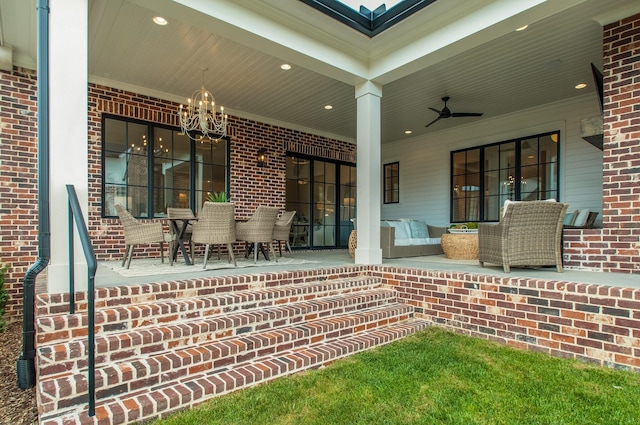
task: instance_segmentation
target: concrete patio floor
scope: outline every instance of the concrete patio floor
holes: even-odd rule
[[[565,268],[563,273],[557,273],[555,267],[541,268],[512,268],[510,273],[504,273],[501,266],[487,265],[483,268],[479,266],[477,260],[454,260],[448,259],[443,255],[390,259],[383,259],[382,265],[409,268],[449,272],[456,272],[517,278],[531,278],[545,280],[606,285],[615,287],[640,288],[640,276],[636,274],[607,273],[595,271],[572,270]],[[105,287],[208,277],[288,271],[355,265],[354,260],[349,255],[347,250],[325,250],[311,251],[307,250],[284,254],[285,257],[291,257],[312,262],[302,264],[290,265],[279,264],[273,261],[267,262],[262,258],[258,261],[266,264],[260,267],[244,268],[229,268],[214,270],[204,270],[198,265],[187,266],[181,256],[173,267],[184,268],[184,273],[156,274],[147,276],[125,277],[106,267],[98,267],[96,282],[96,287]],[[130,265],[135,266],[135,258]]]

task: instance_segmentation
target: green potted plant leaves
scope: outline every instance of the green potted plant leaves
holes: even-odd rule
[[[209,195],[207,200],[210,202],[229,202],[229,198],[226,192],[214,192],[210,194]]]

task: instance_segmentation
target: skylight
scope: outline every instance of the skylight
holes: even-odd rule
[[[383,4],[386,6],[387,10],[391,8],[397,4],[405,0],[380,1],[382,0],[340,0],[340,2],[350,7],[356,11],[360,11],[360,6],[363,6],[372,11],[376,10],[380,6]]]
[[[436,1],[435,0],[325,0],[298,0],[304,3],[348,26],[372,38],[387,29],[414,13]],[[360,11],[360,6],[364,6],[367,10]],[[382,4],[386,7],[381,8]]]

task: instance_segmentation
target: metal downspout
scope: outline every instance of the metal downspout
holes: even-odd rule
[[[35,386],[35,325],[34,320],[35,310],[35,283],[37,275],[46,268],[50,259],[50,244],[49,173],[49,32],[48,16],[49,12],[49,0],[38,0],[37,13],[37,79],[38,113],[37,119],[38,157],[38,258],[25,274],[23,286],[23,317],[22,352],[20,357],[17,361],[17,376],[19,389],[27,389]]]

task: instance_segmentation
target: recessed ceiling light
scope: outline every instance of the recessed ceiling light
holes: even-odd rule
[[[412,130],[405,130],[404,133],[408,135],[411,134],[412,134]]]
[[[516,31],[522,31],[528,28],[528,25],[523,25],[525,26],[522,26],[516,29]]]
[[[285,70],[289,70],[291,69],[291,65],[285,63],[285,64],[280,65],[281,69]]]
[[[324,108],[325,110],[329,110],[333,109],[333,106],[331,105],[325,105]]]
[[[580,83],[575,86],[576,89],[582,89],[588,86],[587,85],[586,83]]]
[[[153,18],[153,22],[157,24],[158,25],[164,26],[168,24],[168,21],[164,18],[160,16],[157,16]]]

